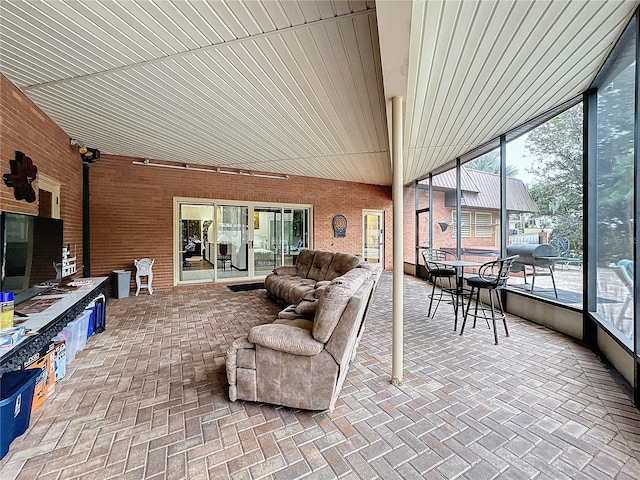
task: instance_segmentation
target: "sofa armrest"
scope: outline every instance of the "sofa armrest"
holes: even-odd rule
[[[315,340],[312,336],[309,330],[289,325],[279,324],[266,324],[253,327],[250,332],[248,338],[249,342],[278,351],[295,355],[311,356],[319,354],[324,348],[324,344]]]
[[[273,269],[273,273],[274,273],[281,276],[286,275],[290,275],[292,276],[297,275],[297,267],[295,266],[278,266]]]

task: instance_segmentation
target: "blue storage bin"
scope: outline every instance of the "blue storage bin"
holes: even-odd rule
[[[90,311],[91,313],[87,334],[87,338],[88,337],[95,333],[102,333],[105,329],[105,317],[104,313],[105,299],[103,295],[99,295],[94,301],[93,300],[85,310]]]
[[[34,392],[37,377],[40,373],[40,369],[29,369],[4,373],[0,379],[0,459],[6,455],[13,440],[24,433],[29,426]]]
[[[88,323],[87,338],[88,338],[93,335],[94,331],[96,308],[94,304],[94,306],[89,306],[84,310],[90,312],[89,322]]]

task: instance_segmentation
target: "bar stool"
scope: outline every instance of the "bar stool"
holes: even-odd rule
[[[434,309],[434,315],[441,300],[444,292],[451,293],[453,299],[454,287],[451,280],[456,278],[456,268],[448,268],[432,261],[456,260],[456,256],[453,253],[438,249],[424,249],[422,254],[427,272],[427,278],[432,284],[432,289],[427,316],[431,318],[431,311],[434,298],[436,295],[435,291],[436,281],[440,279],[440,291],[436,305]],[[443,285],[443,279],[448,279],[448,288]],[[454,325],[454,329],[458,326]]]
[[[505,286],[509,276],[513,262],[519,255],[514,255],[483,264],[478,271],[478,276],[471,277],[467,279],[467,284],[470,288],[469,298],[461,329],[460,335],[463,334],[467,318],[469,314],[471,300],[476,292],[476,303],[474,313],[470,315],[474,317],[473,328],[475,328],[477,317],[484,318],[488,327],[490,318],[493,325],[495,344],[498,345],[498,338],[496,326],[496,320],[501,319],[503,322],[506,336],[509,336],[506,320],[506,316],[499,291]],[[487,289],[491,308],[491,316],[488,316],[484,306],[480,300],[481,289]],[[495,309],[492,292],[494,292],[498,302],[499,310],[498,315]],[[482,314],[478,314],[478,304],[481,308]]]
[[[144,258],[139,260],[135,259],[134,264],[136,268],[136,273],[135,277],[136,283],[136,296],[138,296],[141,288],[148,288],[149,294],[153,294],[153,290],[152,285],[153,276],[152,267],[156,259]],[[147,283],[141,283],[141,277],[147,276]]]

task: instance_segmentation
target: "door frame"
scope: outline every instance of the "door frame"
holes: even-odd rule
[[[208,206],[213,206],[215,216],[217,206],[236,206],[248,208],[248,221],[253,222],[255,208],[279,208],[283,214],[286,209],[307,209],[309,213],[308,231],[309,241],[308,248],[313,248],[313,233],[314,215],[313,204],[299,204],[257,201],[243,201],[219,199],[210,199],[183,197],[173,197],[173,244],[172,255],[174,275],[174,286],[214,283],[223,283],[261,279],[267,275],[255,275],[254,270],[254,228],[248,228],[247,243],[248,241],[247,276],[219,278],[217,274],[217,261],[214,262],[214,280],[180,280],[180,263],[181,259],[180,250],[180,206],[184,204]],[[214,218],[214,234],[217,239],[218,231],[218,225]],[[284,222],[284,214],[280,216]]]
[[[385,263],[385,243],[386,239],[385,224],[385,210],[380,210],[362,209],[362,252],[363,258],[366,258],[365,252],[366,244],[366,238],[367,234],[366,223],[365,219],[367,215],[375,215],[379,217],[380,221],[380,232],[379,255],[380,263],[384,269]]]

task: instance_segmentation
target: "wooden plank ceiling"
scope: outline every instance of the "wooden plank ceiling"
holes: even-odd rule
[[[410,23],[394,16],[393,2],[331,0],[254,0],[248,1],[165,0],[161,1],[69,0],[45,1],[7,0],[0,3],[0,70],[73,138],[109,154],[218,167],[389,185],[391,181],[386,102],[391,91],[406,97],[405,181],[412,181],[474,147],[585,91],[638,3],[624,0],[518,1],[416,1],[410,4]],[[408,29],[405,59],[395,54],[382,58],[397,29]]]

